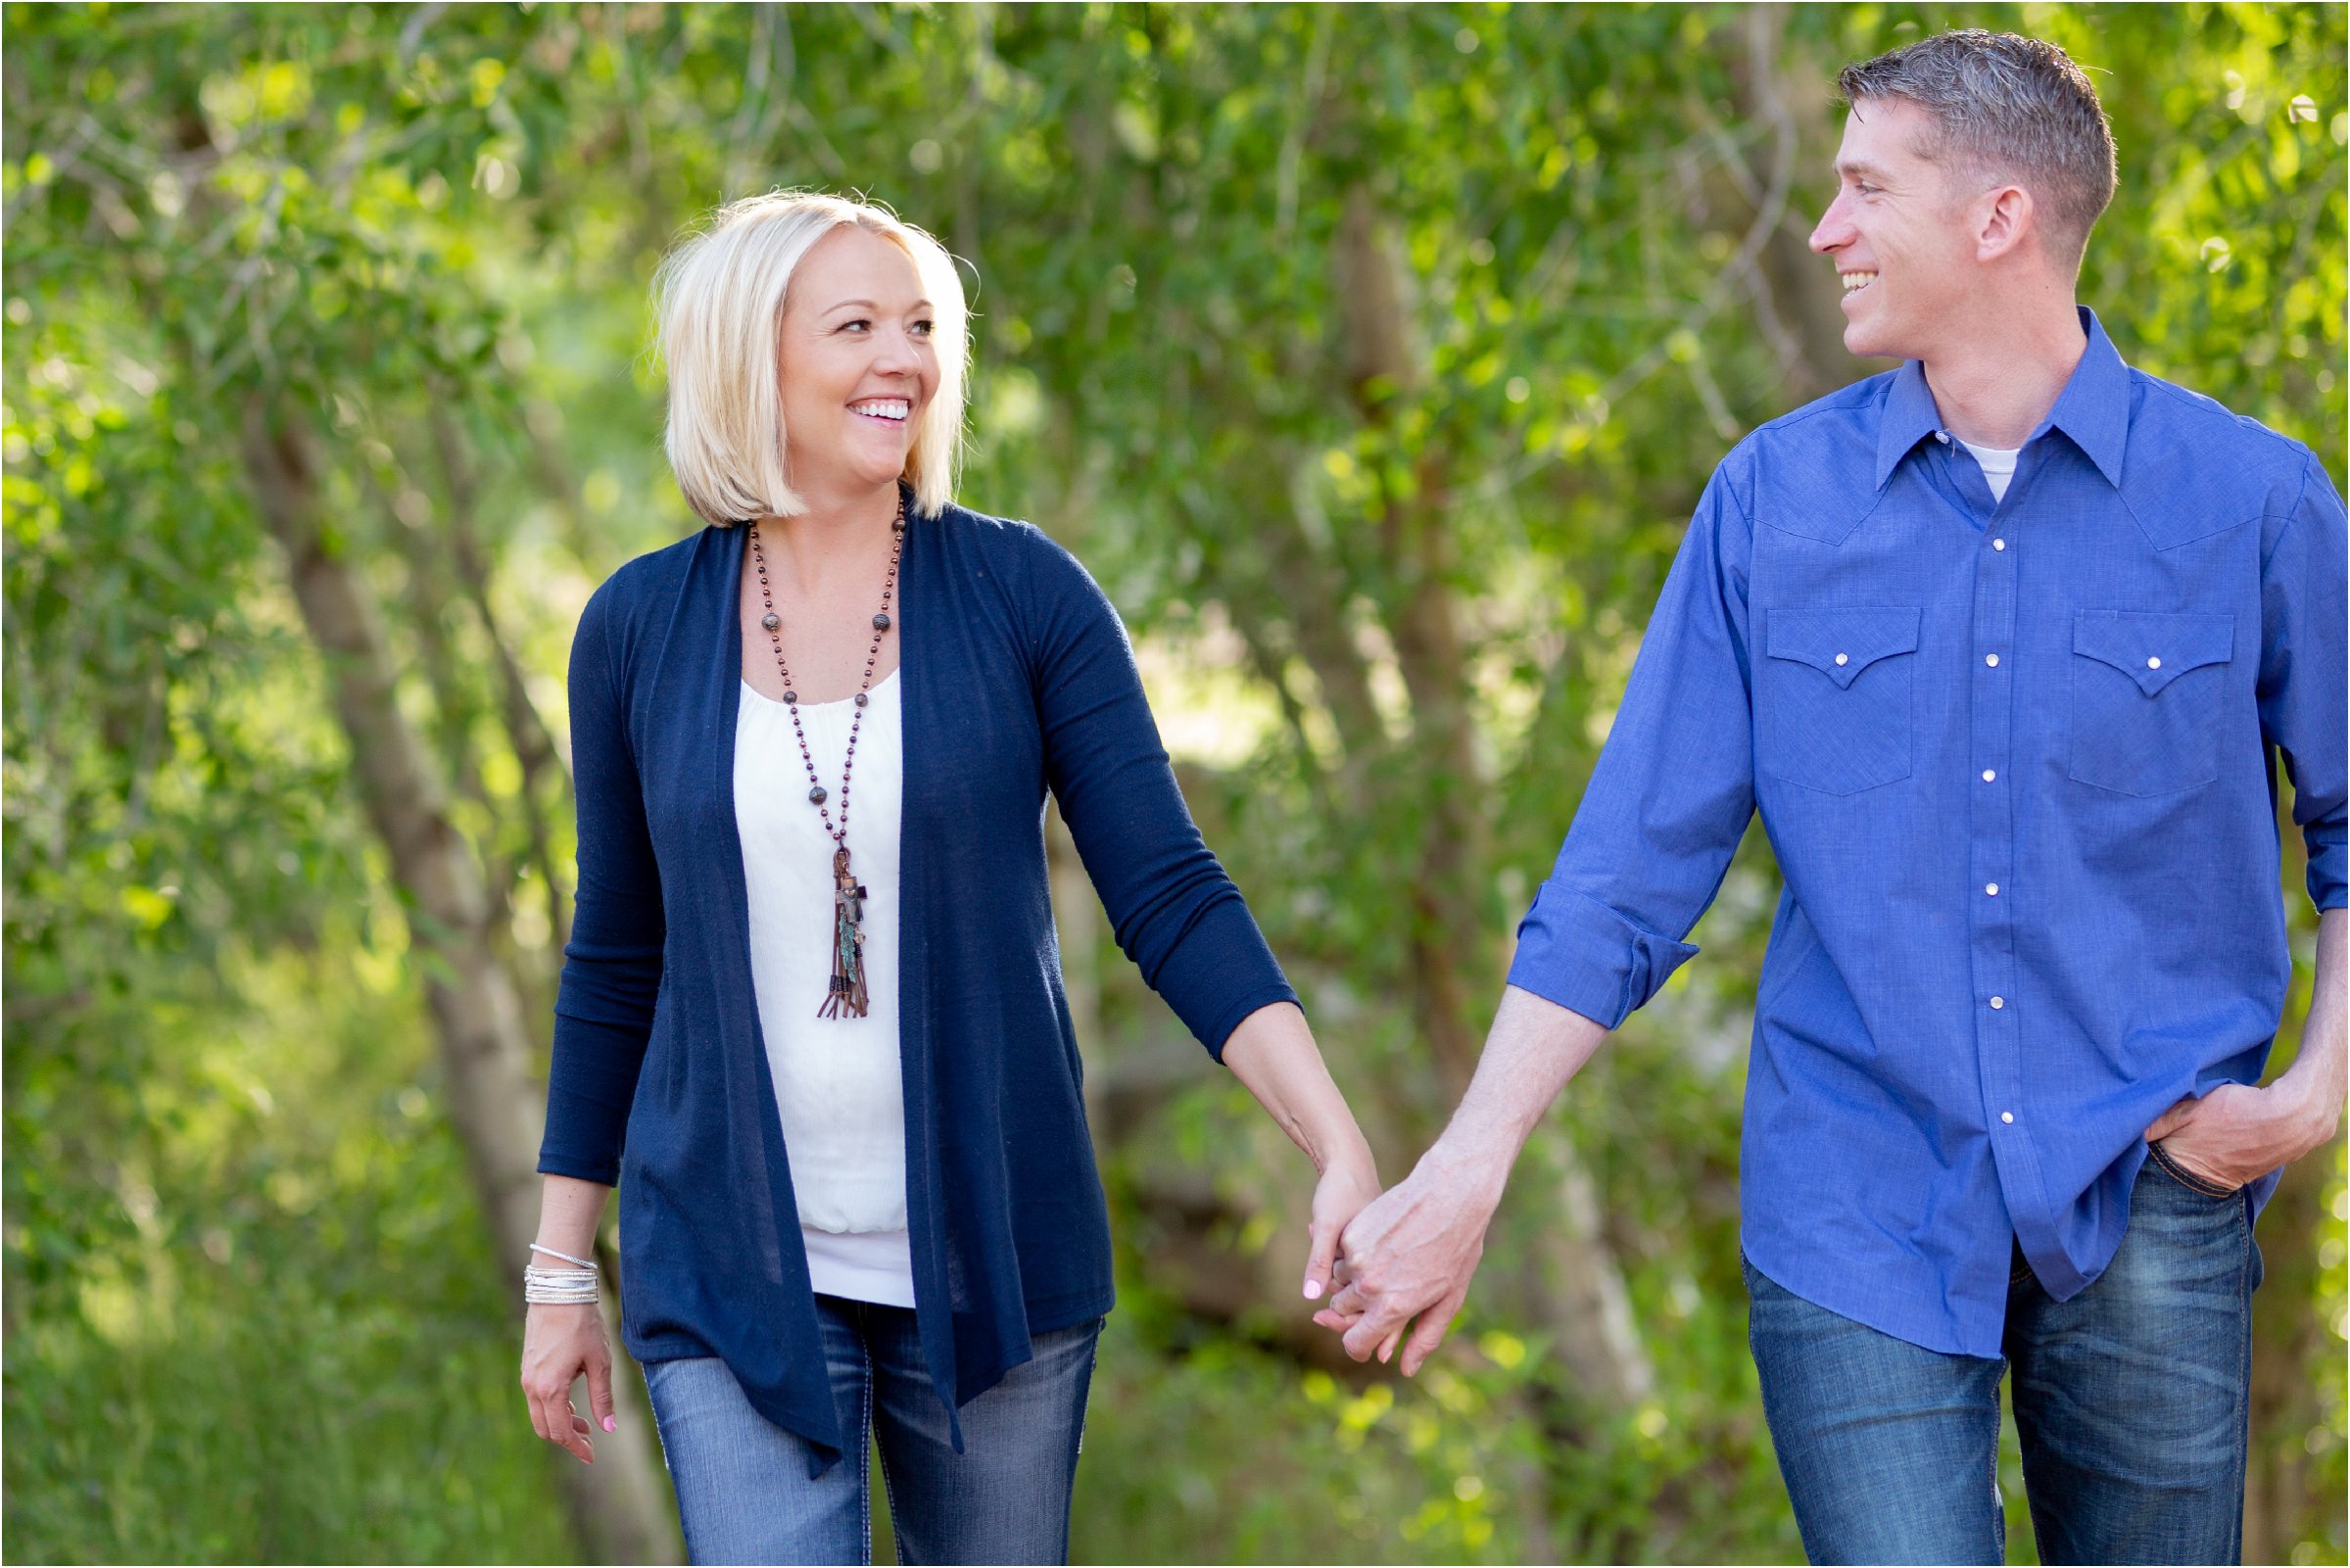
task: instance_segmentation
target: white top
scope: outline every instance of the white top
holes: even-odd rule
[[[832,973],[834,844],[808,796],[807,773],[788,707],[743,683],[737,730],[734,791],[748,903],[751,965],[761,1026],[814,1289],[817,1293],[899,1307],[914,1306],[908,1240],[898,1003],[899,843],[902,796],[902,731],[898,682],[894,671],[871,689],[848,789],[850,869],[867,893],[862,924],[869,1011],[864,1019],[819,1019]],[[797,704],[807,742],[836,823],[839,820],[841,771],[855,705],[845,701]]]
[[[2016,470],[2020,449],[1998,449],[1962,441],[1962,445],[1973,454],[1981,467],[1996,505],[2003,500],[2004,495]]]

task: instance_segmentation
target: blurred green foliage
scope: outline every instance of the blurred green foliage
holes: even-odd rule
[[[570,872],[565,792],[506,702],[506,659],[557,735],[572,618],[604,573],[692,526],[663,470],[642,291],[662,247],[718,200],[778,184],[864,190],[936,232],[969,263],[978,337],[967,500],[1039,521],[1080,552],[1130,620],[1193,804],[1295,977],[1393,1178],[1444,1114],[1447,1032],[1471,1039],[1607,728],[1655,589],[1705,473],[1745,430],[1859,372],[1833,343],[1833,281],[1801,252],[1835,138],[1834,66],[1949,24],[2010,26],[2058,40],[2093,71],[2116,125],[2124,178],[2082,283],[2128,357],[2310,443],[2343,483],[2345,24],[2338,7],[2192,5],[1735,8],[9,7],[5,15],[5,1554],[38,1560],[535,1560],[571,1550],[552,1468],[512,1397],[513,1324],[443,1096],[404,902],[361,812],[347,737],[257,514],[237,443],[249,399],[299,414],[325,447],[334,546],[372,586],[404,673],[401,707],[431,742],[543,1041]],[[1211,1309],[1163,1191],[1188,1180],[1214,1195],[1210,1253],[1291,1270],[1295,1161],[1225,1079],[1189,1062],[1103,1140],[1122,1271],[1079,1488],[1080,1560],[1756,1560],[1799,1557],[1747,1359],[1736,1246],[1737,1122],[1746,1026],[1776,878],[1757,835],[1695,938],[1707,950],[1592,1067],[1531,1149],[1455,1346],[1413,1385],[1302,1359],[1287,1301]],[[2294,1171],[2265,1224],[2253,1553],[2312,1562],[2344,1556],[2344,1191],[2340,1143]],[[1584,1398],[1509,1282],[1537,1268],[1558,1231],[1550,1194],[1586,1175],[1654,1382],[1621,1406]],[[1070,942],[1097,1079],[1149,1076],[1171,1026],[1106,942]],[[1366,313],[1366,257],[1390,270],[1393,308]],[[2010,1454],[2011,1541],[2031,1549]]]

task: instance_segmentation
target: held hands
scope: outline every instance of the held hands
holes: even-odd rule
[[[1383,1363],[1391,1358],[1402,1341],[1402,1371],[1412,1377],[1441,1344],[1465,1299],[1499,1197],[1499,1185],[1480,1181],[1472,1170],[1453,1165],[1438,1148],[1422,1160],[1408,1178],[1359,1212],[1344,1229],[1334,1274],[1340,1288],[1313,1321],[1342,1334],[1347,1354],[1360,1362],[1375,1352]]]
[[[538,1436],[570,1451],[584,1463],[593,1463],[594,1449],[589,1419],[579,1416],[571,1402],[572,1382],[584,1373],[588,1381],[596,1426],[608,1433],[616,1430],[611,1383],[612,1360],[599,1308],[596,1304],[568,1305],[534,1304],[528,1307],[520,1380]]]

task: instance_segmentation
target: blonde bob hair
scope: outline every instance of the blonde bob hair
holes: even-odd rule
[[[722,526],[766,516],[795,516],[807,508],[790,481],[778,377],[780,326],[792,272],[812,246],[835,228],[855,224],[887,240],[908,255],[935,311],[933,336],[938,366],[938,384],[915,434],[903,476],[913,488],[917,512],[934,515],[950,500],[959,452],[969,349],[967,304],[953,260],[938,241],[877,206],[819,193],[780,191],[735,201],[715,211],[706,226],[683,241],[664,259],[652,282],[658,352],[669,373],[666,453],[685,499],[701,518]]]

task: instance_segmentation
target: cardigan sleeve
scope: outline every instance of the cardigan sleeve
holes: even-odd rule
[[[1106,595],[1074,556],[1038,532],[1027,603],[1034,683],[1049,784],[1125,954],[1218,1061],[1228,1035],[1248,1015],[1272,1002],[1298,1001],[1243,901],[1190,818],[1151,713],[1126,630]]]
[[[624,1131],[653,1022],[666,931],[659,880],[619,683],[615,679],[614,584],[608,583],[592,597],[575,636],[569,669],[569,703],[578,832],[576,907],[558,990],[545,1134],[538,1170],[610,1185],[617,1184]]]

